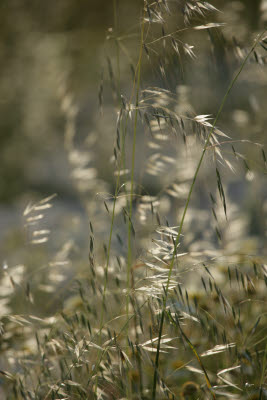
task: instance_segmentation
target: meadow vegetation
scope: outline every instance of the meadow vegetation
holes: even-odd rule
[[[70,236],[76,230],[75,221],[66,219],[61,230],[69,233],[65,241],[49,228],[49,213],[58,200],[56,193],[28,204],[23,214],[24,234],[17,239],[25,243],[20,264],[4,263],[0,278],[1,332],[0,375],[0,397],[4,399],[52,399],[152,399],[267,399],[267,318],[266,298],[267,278],[265,217],[267,213],[266,186],[267,161],[263,143],[258,143],[254,135],[243,137],[242,128],[250,123],[259,133],[266,121],[263,102],[257,97],[266,87],[266,61],[267,37],[264,29],[242,40],[231,35],[231,27],[224,25],[223,16],[213,3],[204,1],[153,0],[140,2],[140,16],[133,27],[121,31],[118,2],[114,0],[114,26],[108,30],[98,96],[99,103],[96,130],[81,136],[77,127],[78,109],[64,73],[61,78],[57,96],[65,119],[64,146],[70,168],[70,177],[88,218],[88,246],[82,250]],[[242,105],[236,104],[237,88],[249,104],[249,112],[242,111]],[[45,249],[50,240],[56,244],[53,256]],[[109,169],[101,170],[98,165],[105,164],[108,153]],[[223,129],[231,125],[242,134]],[[210,112],[206,106],[212,102],[213,108]]]

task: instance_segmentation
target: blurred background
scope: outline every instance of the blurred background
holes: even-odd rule
[[[132,83],[131,64],[136,65],[141,0],[127,0],[117,1],[117,12],[115,17],[112,0],[64,0],[50,1],[2,0],[0,6],[0,168],[0,233],[2,261],[8,257],[14,257],[14,263],[20,258],[19,233],[23,225],[22,214],[29,201],[35,201],[54,193],[58,195],[47,223],[58,231],[52,246],[64,241],[67,232],[81,243],[87,243],[90,214],[96,212],[80,200],[79,191],[73,182],[71,163],[75,163],[75,153],[69,154],[67,137],[72,135],[71,130],[75,130],[75,145],[81,153],[85,142],[95,153],[91,172],[99,177],[100,190],[113,191],[114,178],[110,169],[110,164],[116,132],[116,105],[110,80],[110,65],[114,67],[115,73],[116,47],[113,41],[107,39],[115,31],[121,38],[125,51],[120,60],[120,82],[122,92],[129,97]],[[172,75],[167,88],[179,93],[179,86],[188,97],[181,101],[190,102],[197,114],[215,114],[227,84],[238,64],[233,63],[226,53],[234,41],[250,46],[254,37],[263,29],[267,19],[267,2],[263,0],[213,0],[212,4],[222,12],[212,14],[211,21],[227,23],[222,29],[223,35],[215,34],[211,37],[206,32],[194,35],[197,59],[186,67],[183,74]],[[219,124],[225,132],[235,139],[248,139],[266,145],[266,100],[267,78],[260,65],[241,76],[226,107]],[[251,233],[265,238],[265,229],[261,217],[266,214],[266,176],[259,164],[260,150],[250,145],[244,145],[242,149],[251,161],[250,167],[254,175],[243,181],[233,193],[251,214]],[[144,60],[142,86],[163,84],[156,75],[152,78],[150,62]],[[206,57],[210,50],[211,41],[214,49],[213,59],[217,66],[216,72],[210,72]],[[99,91],[102,86],[104,113],[99,112]],[[148,192],[155,194],[156,189],[151,177],[146,186]],[[82,192],[88,196],[94,196],[95,187],[88,188]],[[179,26],[180,21],[170,21],[170,28]],[[191,44],[191,35],[184,36]],[[77,152],[76,157],[81,158],[82,154]],[[88,217],[83,220],[87,208]],[[68,222],[63,222],[67,214]],[[130,53],[129,59],[124,55]]]

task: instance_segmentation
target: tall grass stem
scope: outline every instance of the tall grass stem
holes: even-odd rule
[[[162,336],[164,323],[164,319],[166,308],[169,290],[170,281],[171,277],[178,246],[186,215],[187,211],[195,184],[196,180],[206,152],[211,137],[214,131],[217,122],[221,114],[225,104],[234,85],[246,64],[250,56],[258,44],[260,40],[263,36],[265,32],[265,29],[258,37],[245,58],[242,63],[238,71],[235,76],[230,83],[226,92],[221,102],[220,106],[213,123],[204,145],[201,156],[197,165],[187,198],[186,202],[179,227],[178,233],[175,241],[173,255],[169,266],[169,270],[166,288],[165,289],[165,295],[163,299],[163,306],[161,314],[160,324],[159,329],[159,336],[157,344],[157,348],[155,362],[154,376],[153,381],[152,396],[152,400],[156,400],[156,391],[158,376],[159,360],[161,340]],[[213,396],[215,399],[215,395],[213,392]]]

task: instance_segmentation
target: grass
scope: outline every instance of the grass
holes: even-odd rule
[[[264,69],[266,44],[265,30],[244,47],[235,42],[230,54],[234,72],[215,115],[195,113],[186,95],[186,70],[194,67],[196,60],[194,48],[185,41],[196,34],[215,38],[223,24],[210,19],[219,12],[208,2],[186,1],[182,12],[175,2],[169,6],[166,1],[144,2],[140,11],[139,38],[137,61],[133,66],[136,50],[130,55],[119,32],[118,2],[114,0],[114,30],[109,32],[107,53],[115,45],[114,58],[108,54],[107,78],[103,77],[99,93],[100,107],[105,117],[104,86],[109,85],[117,117],[112,162],[115,176],[114,194],[95,197],[97,193],[106,192],[107,183],[100,179],[92,162],[95,137],[89,135],[79,149],[75,143],[77,110],[66,84],[61,86],[60,100],[66,120],[65,147],[71,165],[73,182],[89,215],[95,210],[93,222],[90,216],[88,261],[70,239],[49,260],[43,247],[52,233],[44,223],[55,196],[51,196],[29,205],[24,212],[27,250],[23,264],[12,267],[5,263],[1,279],[2,334],[1,347],[1,378],[3,398],[16,399],[261,399],[267,398],[266,375],[266,302],[267,268],[260,245],[262,238],[253,239],[248,230],[246,216],[242,216],[230,193],[231,174],[245,176],[250,183],[256,175],[247,156],[240,153],[239,147],[247,143],[258,152],[257,165],[262,177],[266,174],[266,158],[263,146],[248,139],[234,140],[217,126],[236,84],[246,69],[255,70]],[[157,72],[157,85],[144,87],[147,66]],[[123,69],[130,63],[132,87],[123,80]],[[158,190],[146,188],[145,181],[153,182]],[[182,28],[172,29],[175,19],[181,24]],[[125,84],[129,94],[120,93]],[[182,85],[173,69],[176,65]],[[144,162],[139,154],[145,151]]]

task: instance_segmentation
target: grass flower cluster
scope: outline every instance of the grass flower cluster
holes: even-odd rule
[[[71,178],[88,217],[88,258],[70,237],[48,260],[45,247],[53,237],[46,219],[56,199],[55,194],[27,206],[24,213],[25,247],[22,264],[13,266],[5,262],[0,278],[1,332],[0,381],[0,397],[8,400],[136,399],[140,400],[171,399],[267,399],[267,332],[266,309],[267,265],[265,260],[264,235],[251,235],[249,217],[241,210],[232,193],[236,176],[252,188],[255,181],[263,183],[267,165],[264,146],[248,138],[234,139],[220,127],[220,120],[236,86],[241,83],[243,74],[260,76],[266,68],[267,37],[264,30],[242,45],[235,39],[223,45],[219,56],[216,41],[223,38],[224,25],[215,6],[207,1],[151,0],[142,2],[137,27],[125,34],[120,33],[118,3],[114,0],[114,27],[108,30],[105,53],[107,68],[103,69],[99,91],[99,118],[109,125],[105,97],[113,99],[112,118],[114,137],[105,139],[110,145],[110,182],[98,172],[98,132],[91,132],[84,138],[79,138],[77,127],[77,107],[64,75],[60,81],[58,96],[65,121],[64,145],[71,171]],[[211,76],[226,77],[217,95],[217,112],[197,113],[198,101],[191,101],[190,71],[197,66],[202,41],[209,42],[211,48],[204,54],[212,59],[208,63]],[[246,152],[250,148],[257,154],[256,166],[252,167]],[[263,201],[262,216],[267,214],[267,203]],[[243,118],[236,106],[235,117]],[[194,46],[194,40],[200,43],[200,50]],[[68,224],[70,232],[75,226]]]

